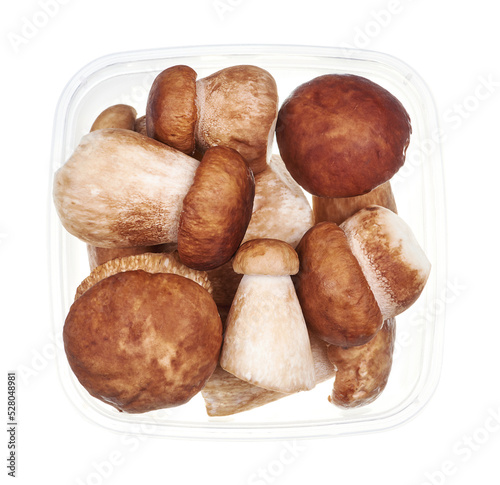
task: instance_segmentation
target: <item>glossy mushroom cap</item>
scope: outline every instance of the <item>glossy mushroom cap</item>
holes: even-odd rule
[[[196,96],[196,73],[192,68],[182,65],[178,65],[163,70],[155,79],[149,93],[146,110],[146,125],[147,135],[180,151],[189,155],[193,154],[195,146],[195,126],[197,119],[197,111],[195,102]]]
[[[298,297],[309,329],[328,343],[345,347],[361,345],[369,341],[383,325],[382,315],[372,292],[358,262],[351,251],[343,231],[334,223],[324,222],[316,225],[306,233],[296,249],[300,260],[300,270],[293,278]]]
[[[79,381],[90,394],[122,411],[130,413],[140,413],[184,404],[199,392],[216,367],[222,341],[222,327],[215,303],[207,291],[198,284],[183,276],[162,273],[154,274],[139,270],[119,273],[99,281],[73,303],[66,319],[63,334],[64,345],[69,364]]]
[[[409,117],[403,105],[390,93],[379,85],[361,76],[342,74],[326,74],[318,77],[296,88],[284,102],[279,112],[276,133],[280,153],[290,173],[305,190],[318,197],[350,197],[364,194],[390,179],[404,163],[406,150],[410,140],[411,126]]]
[[[216,268],[229,261],[242,241],[251,217],[255,190],[255,182],[252,173],[241,156],[233,149],[221,147],[214,147],[207,150],[195,175],[193,183],[184,199],[178,232],[178,250],[181,261],[188,266],[200,270],[208,270]]]

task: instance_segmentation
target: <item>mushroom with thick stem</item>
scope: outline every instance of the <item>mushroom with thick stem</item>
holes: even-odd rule
[[[314,366],[307,329],[302,312],[290,275],[298,271],[299,261],[296,253],[292,247],[283,241],[264,239],[249,241],[240,247],[233,260],[234,271],[244,274],[231,307],[227,320],[224,341],[220,361],[221,367],[235,376],[252,384],[274,391],[290,393],[311,389],[315,386]]]
[[[367,205],[378,204],[397,211],[389,180],[403,165],[410,140],[411,126],[409,115],[398,99],[379,84],[361,76],[344,74],[327,74],[315,78],[297,87],[288,97],[280,108],[276,130],[276,137],[281,156],[294,179],[307,191],[312,194],[315,222],[329,221],[339,224],[348,216]]]

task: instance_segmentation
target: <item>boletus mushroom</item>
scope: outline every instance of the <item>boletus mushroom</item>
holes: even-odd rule
[[[393,210],[393,198],[390,185],[385,185],[378,191],[370,196],[374,199],[351,201],[346,198],[367,194],[391,179],[404,163],[411,132],[411,121],[406,109],[396,97],[380,85],[364,77],[350,74],[326,74],[315,78],[297,87],[282,104],[279,112],[276,131],[276,137],[280,152],[285,164],[293,177],[305,190],[312,194],[315,222],[330,221],[339,224],[349,211],[353,212],[369,204],[380,204]],[[337,198],[344,198],[338,203]]]
[[[257,386],[274,391],[290,393],[311,389],[315,386],[314,366],[306,324],[290,276],[298,271],[299,263],[297,255],[293,248],[283,241],[264,239],[248,241],[240,247],[233,260],[233,267],[236,272],[244,274],[237,291],[227,318],[225,334],[220,363],[222,368],[239,378]]]
[[[162,272],[151,273],[143,268],[116,272],[99,280],[77,298],[72,305],[66,319],[63,332],[64,347],[71,368],[81,384],[90,394],[122,411],[130,413],[140,413],[184,404],[200,391],[216,367],[222,341],[222,327],[215,303],[206,289],[191,278],[178,274]]]

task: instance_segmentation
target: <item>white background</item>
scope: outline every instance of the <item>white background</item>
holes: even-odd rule
[[[5,1],[1,18],[1,130],[0,214],[2,377],[10,370],[33,369],[18,388],[18,483],[85,484],[182,483],[237,484],[260,483],[291,484],[320,482],[350,484],[379,483],[402,485],[500,483],[500,424],[488,416],[500,414],[499,290],[498,207],[500,81],[498,16],[490,0],[467,2],[419,0],[384,0],[351,2],[336,0],[244,0],[104,1],[53,0],[44,21],[44,0]],[[450,298],[447,309],[444,357],[440,383],[430,402],[413,420],[393,430],[358,436],[296,442],[214,443],[145,438],[125,439],[86,420],[74,407],[62,389],[54,359],[48,285],[48,244],[49,166],[54,110],[66,82],[82,67],[97,57],[120,51],[173,46],[237,43],[269,43],[359,47],[390,54],[406,62],[424,78],[433,94],[444,133],[443,146],[448,216],[448,280],[460,288],[457,298]],[[7,432],[0,433],[1,481],[6,484]],[[283,466],[279,465],[285,446],[296,446]],[[257,471],[267,469],[267,477],[256,483]],[[40,28],[28,29],[26,24],[37,19]],[[0,406],[0,415],[6,416],[6,403]],[[6,381],[0,394],[6,399]]]

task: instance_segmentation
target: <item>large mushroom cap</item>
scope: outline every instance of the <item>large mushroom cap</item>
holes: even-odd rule
[[[198,284],[183,276],[162,273],[154,274],[139,270],[119,273],[99,281],[73,303],[66,319],[63,334],[65,349],[69,364],[78,379],[91,395],[123,411],[131,413],[139,413],[184,404],[199,392],[216,367],[222,340],[222,327],[215,303],[207,291]]]
[[[384,207],[372,205],[359,211],[345,221],[341,226],[345,233],[351,249],[356,257],[373,292],[385,319],[393,317],[408,309],[418,298],[423,291],[431,270],[431,264],[408,224],[399,216]]]
[[[328,74],[316,78],[296,88],[284,102],[279,112],[276,133],[280,153],[291,174],[302,187],[313,195],[321,197],[347,197],[361,195],[390,179],[404,163],[406,149],[409,143],[411,130],[410,119],[403,105],[390,93],[379,85],[365,78],[354,75]]]

